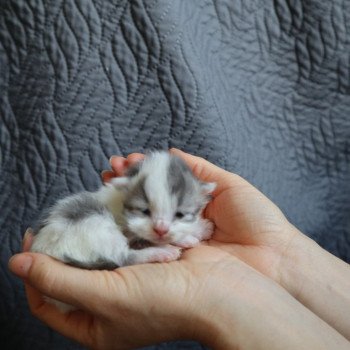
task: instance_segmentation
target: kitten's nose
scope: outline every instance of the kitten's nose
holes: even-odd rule
[[[168,233],[169,229],[169,225],[163,222],[158,222],[154,225],[153,229],[156,234],[160,237],[161,237]]]

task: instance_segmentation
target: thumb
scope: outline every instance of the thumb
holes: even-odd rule
[[[238,183],[244,184],[245,182],[242,178],[237,175],[227,171],[211,163],[203,158],[191,155],[180,150],[175,148],[170,149],[170,153],[179,157],[186,162],[186,163],[190,168],[195,176],[199,178],[201,181],[208,182],[217,182],[217,187],[214,193],[217,193],[224,189],[232,186]]]
[[[21,253],[13,256],[9,262],[9,270],[22,279],[29,285],[46,296],[59,300],[63,302],[91,312],[96,314],[101,312],[101,290],[107,287],[107,290],[116,289],[113,293],[107,293],[103,295],[103,305],[108,304],[107,296],[113,294],[115,303],[115,296],[121,292],[118,281],[119,277],[117,273],[110,274],[110,271],[94,271],[84,270],[69,266],[50,257],[42,254],[30,253]]]

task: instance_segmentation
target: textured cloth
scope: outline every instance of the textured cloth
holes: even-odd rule
[[[2,349],[74,349],[78,347],[42,325],[30,315],[21,282],[7,271],[7,262],[12,253],[19,252],[23,231],[35,222],[41,212],[60,197],[85,189],[94,190],[101,184],[100,171],[108,167],[108,158],[112,155],[174,146],[204,157],[217,164],[246,178],[279,205],[291,222],[330,251],[345,260],[350,259],[350,0],[141,0],[137,1],[73,0],[0,0],[0,178],[1,266],[0,271],[1,339]],[[157,346],[156,349],[201,349],[191,342]]]

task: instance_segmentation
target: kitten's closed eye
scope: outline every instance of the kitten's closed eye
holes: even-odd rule
[[[177,213],[176,211],[175,217],[176,219],[186,221],[190,221],[194,220],[194,214],[192,213],[187,213],[178,211]]]
[[[135,214],[139,214],[147,216],[151,216],[151,212],[149,208],[141,207],[137,207],[125,206],[125,208],[126,210]]]
[[[151,215],[151,213],[150,209],[147,208],[142,210],[141,208],[140,210],[144,215],[149,216]]]
[[[185,216],[185,214],[181,212],[177,212],[175,215],[176,218],[181,219]]]

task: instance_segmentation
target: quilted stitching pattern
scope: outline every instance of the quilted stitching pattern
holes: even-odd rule
[[[100,183],[99,172],[107,167],[110,154],[122,154],[154,148],[178,147],[202,156],[247,178],[279,205],[291,221],[333,253],[350,262],[350,41],[350,1],[336,0],[320,2],[315,0],[205,0],[201,1],[171,0],[100,1],[96,0],[0,0],[0,156],[1,290],[1,321],[6,323],[0,331],[12,349],[74,349],[79,346],[68,342],[41,325],[29,315],[21,283],[7,272],[7,259],[20,249],[21,236],[27,226],[34,222],[42,210],[61,196],[84,189],[94,190]],[[201,348],[197,344],[173,343],[156,348]]]

